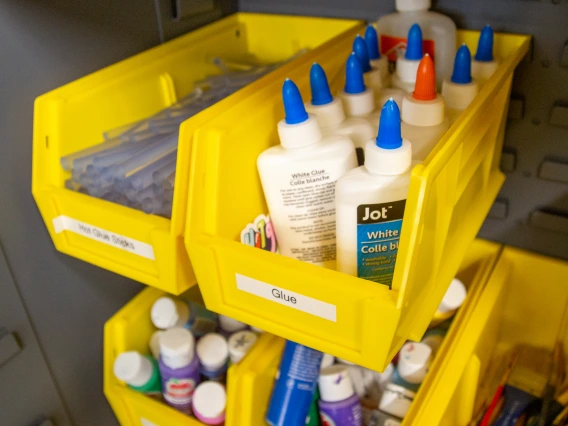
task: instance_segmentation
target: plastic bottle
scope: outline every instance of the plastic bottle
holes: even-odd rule
[[[193,411],[198,420],[207,425],[219,425],[224,423],[225,419],[225,412],[227,400],[225,387],[219,383],[212,381],[207,381],[199,384],[195,390],[192,403]]]
[[[419,65],[414,93],[405,95],[402,104],[402,136],[412,142],[413,160],[424,161],[445,133],[449,127],[449,120],[445,113],[445,103],[443,98],[436,93],[434,64],[429,55],[425,55]]]
[[[493,52],[494,44],[494,33],[492,28],[490,25],[486,25],[481,32],[476,53],[472,63],[471,71],[474,78],[482,85],[491,77],[496,70],[499,64],[494,58]]]
[[[232,334],[228,340],[228,347],[231,364],[235,364],[241,361],[248,352],[256,342],[258,338],[254,332],[246,330],[244,330]]]
[[[408,411],[416,395],[415,393],[403,387],[390,382],[384,391],[379,404],[379,409],[386,413],[402,419]]]
[[[248,325],[242,322],[227,316],[223,315],[218,315],[219,323],[219,327],[218,332],[227,338],[228,338],[234,333],[242,330],[246,330],[248,327]]]
[[[399,355],[399,360],[396,368],[393,374],[393,383],[412,391],[417,392],[427,373],[431,361],[432,349],[424,343],[409,342],[402,346]]]
[[[479,89],[477,81],[472,79],[471,70],[471,55],[469,50],[464,43],[457,51],[452,75],[450,79],[445,79],[442,86],[442,95],[445,101],[447,114],[451,122],[454,122],[459,116],[469,105],[475,98]]]
[[[424,56],[422,38],[422,32],[420,26],[417,24],[413,24],[408,33],[408,42],[404,55],[398,55],[396,62],[396,71],[392,78],[392,83],[393,87],[398,88],[407,92],[412,92],[415,87],[417,72],[420,62]]]
[[[410,178],[412,150],[410,141],[401,138],[400,113],[398,106],[393,100],[389,100],[383,108],[377,138],[367,142],[365,160],[365,165],[353,170],[337,182],[336,190],[337,238],[338,243],[337,256],[337,269],[342,272],[391,286],[395,266],[398,244]],[[383,265],[379,270],[373,264],[378,258],[382,258]]]
[[[320,394],[319,408],[322,421],[325,425],[362,426],[363,422],[360,400],[354,390],[353,385],[346,367],[341,365],[334,365],[321,370],[318,382]]]
[[[159,359],[160,351],[159,341],[160,337],[164,332],[163,330],[156,330],[152,335],[149,341],[149,348],[152,355],[156,360]]]
[[[321,364],[320,369],[322,369],[331,366],[335,363],[335,357],[332,355],[325,353],[323,355]]]
[[[375,101],[373,89],[366,86],[363,75],[363,68],[360,61],[354,52],[349,57],[346,64],[346,82],[344,88],[339,94],[343,104],[345,112],[348,117],[356,117],[363,118],[369,122],[375,130],[378,125],[380,115],[380,111],[375,111]]]
[[[279,368],[279,373],[273,389],[266,417],[266,421],[269,425],[274,426],[303,425],[306,421],[317,385],[323,353],[293,342],[287,341],[285,345]]]
[[[435,59],[436,65],[436,73],[438,77],[438,87],[441,87],[443,79],[450,76],[456,49],[456,27],[454,22],[447,16],[427,10],[431,7],[431,0],[396,0],[396,12],[381,17],[377,22],[377,29],[380,36],[381,52],[386,53],[391,61],[396,60],[396,52],[405,46],[407,34],[411,26],[416,23],[420,25],[423,31],[425,51]]]
[[[351,140],[344,136],[323,136],[316,117],[306,112],[299,90],[291,80],[287,79],[283,86],[283,96],[286,118],[278,123],[278,128],[281,144],[270,148],[262,153],[256,160],[264,192],[277,237],[280,253],[286,256],[335,270],[336,239],[333,230],[335,223],[335,182],[348,171],[357,166],[357,160],[354,146]],[[301,194],[309,194],[310,202],[306,204],[306,198]],[[312,208],[312,203],[318,203],[318,210]]]
[[[360,61],[363,68],[364,78],[365,84],[373,89],[375,98],[379,97],[380,93],[383,88],[383,75],[379,68],[373,67],[370,61],[370,56],[366,41],[359,35],[357,35],[353,43],[352,50],[356,55]]]
[[[199,361],[194,352],[195,346],[193,335],[185,328],[176,327],[168,330],[160,336],[160,351],[159,368],[162,380],[162,388],[164,398],[169,405],[178,410],[186,414],[191,414],[191,403],[195,388],[199,382]]]
[[[382,88],[387,88],[390,84],[390,79],[389,62],[387,56],[381,55],[380,50],[378,36],[377,32],[374,26],[370,24],[366,29],[364,39],[366,44],[371,65],[374,69],[379,69],[382,83]]]
[[[224,336],[216,333],[208,333],[197,342],[196,351],[200,366],[200,372],[203,380],[208,380],[221,382],[225,381],[228,364],[229,352],[227,340]]]
[[[435,327],[446,320],[452,317],[463,303],[467,295],[467,291],[463,283],[455,277],[451,282],[430,324],[431,328]]]
[[[135,351],[128,351],[120,354],[115,360],[113,367],[114,374],[119,380],[124,381],[132,390],[149,395],[158,396],[162,394],[162,389],[157,361],[147,356],[142,355]]]
[[[308,414],[305,422],[305,426],[320,426],[321,422],[320,419],[320,415],[318,403],[320,398],[319,390],[316,385],[316,389],[314,393]],[[329,425],[324,425],[327,426]]]
[[[184,301],[167,297],[161,297],[154,302],[151,311],[151,319],[153,324],[160,329],[168,329],[174,327],[184,327],[191,331],[195,337],[200,337],[215,330],[217,326],[217,315],[196,303]]]
[[[332,97],[325,72],[319,64],[315,63],[311,66],[310,75],[310,82],[312,98],[310,103],[305,104],[307,112],[316,116],[324,136],[333,135],[343,135],[349,137],[355,145],[359,164],[362,164],[364,160],[364,144],[375,132],[373,126],[365,119],[356,117],[346,118],[342,103],[340,99]]]

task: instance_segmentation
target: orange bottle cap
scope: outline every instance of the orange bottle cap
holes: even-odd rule
[[[418,67],[414,93],[413,94],[413,98],[418,100],[425,101],[434,100],[436,97],[436,80],[434,63],[431,57],[427,53],[422,59]]]

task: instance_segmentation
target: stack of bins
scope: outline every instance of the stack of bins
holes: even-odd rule
[[[407,199],[392,290],[385,286],[241,244],[236,239],[245,224],[267,210],[256,166],[256,159],[261,152],[278,143],[276,131],[278,121],[284,116],[281,99],[281,86],[285,77],[291,77],[308,100],[309,65],[273,75],[260,90],[249,92],[246,100],[203,125],[192,139],[193,145],[185,243],[196,272],[204,299],[209,308],[293,341],[375,370],[383,370],[407,339],[420,340],[446,290],[446,285],[455,275],[468,247],[475,237],[504,180],[499,165],[513,72],[529,48],[530,36],[495,34],[496,52],[501,59],[500,65],[471,104],[443,137],[423,164],[414,167]],[[310,62],[319,62],[326,69],[334,91],[342,86],[343,74],[332,73],[345,62],[352,46],[338,46],[333,59],[314,51]],[[458,42],[467,44],[473,51],[479,36],[478,32],[458,30]],[[298,303],[286,303],[273,297],[283,293],[293,296]]]

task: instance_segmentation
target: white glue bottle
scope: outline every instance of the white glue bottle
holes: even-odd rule
[[[320,125],[322,132],[325,136],[330,135],[343,135],[349,137],[355,145],[359,164],[363,164],[364,156],[364,145],[371,138],[375,132],[373,126],[365,119],[356,117],[346,118],[341,100],[332,96],[330,90],[326,74],[322,67],[315,62],[310,69],[310,82],[312,98],[310,103],[305,104],[307,112],[316,116]]]
[[[472,62],[472,69],[471,69],[473,77],[482,85],[491,77],[498,67],[498,63],[494,58],[493,52],[494,38],[494,33],[492,28],[490,25],[486,25],[481,32],[478,43],[476,54]]]
[[[389,100],[382,109],[378,137],[367,142],[365,157],[365,165],[351,171],[337,182],[336,192],[337,240],[337,269],[342,272],[390,286],[393,278],[402,222],[410,178],[412,151],[410,141],[401,138],[400,110],[394,100]]]
[[[346,62],[346,76],[344,89],[340,91],[339,96],[342,101],[346,115],[349,117],[356,117],[365,119],[370,123],[376,133],[380,116],[380,110],[376,111],[375,108],[374,90],[365,84],[363,73],[363,67],[360,60],[353,51]]]
[[[443,97],[436,93],[434,64],[429,55],[425,55],[418,68],[414,93],[405,95],[402,104],[402,136],[412,142],[413,160],[424,161],[445,133],[449,127],[449,120],[445,113],[445,103]]]
[[[418,23],[423,31],[425,51],[435,58],[436,66],[436,73],[438,77],[438,88],[442,83],[443,79],[450,76],[456,48],[456,25],[448,16],[427,10],[431,7],[431,0],[396,0],[396,13],[391,13],[380,18],[377,23],[377,29],[380,36],[381,52],[388,55],[390,61],[396,61],[396,52],[405,45],[407,33],[413,24]]]
[[[257,165],[264,192],[278,241],[280,253],[288,257],[326,267],[335,270],[336,247],[335,228],[335,185],[337,180],[350,170],[358,166],[354,145],[348,137],[339,135],[324,137],[316,117],[306,112],[298,87],[288,78],[283,85],[283,99],[286,118],[278,123],[278,131],[281,144],[270,148],[259,155]]]
[[[423,50],[422,30],[418,24],[413,24],[408,33],[406,49],[403,55],[398,55],[396,62],[396,71],[392,79],[392,83],[393,87],[401,89],[407,92],[411,92],[414,90],[418,67],[424,55]]]
[[[446,112],[452,124],[459,116],[471,103],[475,98],[479,89],[477,81],[472,79],[471,70],[471,55],[469,50],[464,43],[457,51],[452,75],[450,79],[445,79],[442,86],[442,95],[446,104]]]

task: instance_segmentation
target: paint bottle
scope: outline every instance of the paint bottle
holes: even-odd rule
[[[377,409],[373,410],[363,410],[364,420],[364,424],[367,426],[401,426],[401,419],[397,418],[383,412]]]
[[[115,360],[113,367],[114,375],[120,380],[125,382],[131,389],[144,394],[152,396],[161,396],[162,389],[157,361],[149,356],[145,356],[135,351],[128,351],[120,354]]]
[[[310,69],[310,82],[312,98],[310,103],[305,104],[307,112],[316,116],[324,136],[333,135],[341,135],[349,137],[355,145],[359,164],[363,164],[364,154],[364,145],[374,132],[373,126],[365,119],[356,117],[346,118],[341,100],[332,96],[330,90],[326,74],[322,67],[315,62]]]
[[[272,426],[303,425],[306,421],[317,385],[323,353],[293,342],[287,341],[285,345],[279,368],[279,373],[273,389],[265,421]]]
[[[463,283],[455,277],[451,282],[430,324],[430,328],[433,328],[452,317],[463,303],[467,295],[467,291]]]
[[[270,148],[259,155],[257,164],[264,192],[276,233],[281,255],[335,270],[335,253],[336,239],[333,230],[335,222],[335,182],[347,172],[357,166],[357,159],[354,145],[348,137],[337,135],[324,137],[316,117],[307,113],[298,87],[288,78],[283,84],[283,98],[286,118],[278,123],[278,128],[281,144]],[[318,209],[313,209],[313,203],[318,203]],[[308,203],[306,197],[310,198]]]
[[[220,383],[212,381],[207,381],[199,384],[195,390],[192,402],[193,413],[198,420],[207,425],[219,425],[224,423],[225,419],[225,412],[227,400],[226,391],[225,387]]]
[[[436,93],[434,64],[429,55],[425,55],[420,64],[418,69],[415,89],[413,93],[405,95],[402,104],[402,136],[412,142],[413,161],[424,161],[449,128],[449,120],[445,113],[445,103],[443,97]]]
[[[402,222],[410,180],[412,149],[409,141],[401,137],[400,111],[397,105],[392,99],[383,106],[377,138],[366,143],[365,165],[351,171],[338,181],[336,186],[337,266],[338,271],[390,286],[393,278]],[[383,266],[378,270],[373,264],[380,259]]]
[[[403,419],[410,408],[413,401],[416,395],[415,393],[401,386],[391,383],[386,386],[385,392],[384,391],[379,404],[379,410],[396,417]]]
[[[427,373],[430,364],[432,353],[432,349],[424,343],[407,342],[399,352],[399,360],[396,368],[393,374],[393,383],[403,387],[413,392],[417,392]]]
[[[492,28],[490,25],[486,25],[481,32],[478,42],[477,50],[474,58],[472,62],[472,66],[471,71],[474,78],[482,85],[491,77],[498,67],[499,63],[494,58],[493,50],[494,48],[494,33]]]
[[[152,335],[149,341],[149,345],[150,353],[151,351],[153,357],[157,360],[159,359],[160,351],[159,340],[160,336],[165,332],[162,330],[156,330]]]
[[[382,54],[381,56],[377,31],[373,25],[369,24],[366,29],[364,39],[366,44],[371,65],[374,69],[378,69],[380,72],[381,80],[383,89],[389,87],[390,83],[390,75],[388,57]]]
[[[209,380],[221,382],[225,381],[228,364],[229,352],[227,340],[222,334],[213,333],[208,333],[197,342],[196,351],[200,366],[200,373],[203,381]]]
[[[193,335],[198,338],[209,332],[215,331],[217,324],[217,315],[197,303],[185,301],[168,297],[161,297],[154,302],[151,309],[151,319],[153,324],[158,328],[163,330],[175,327],[184,327],[192,332]]]
[[[338,365],[334,365],[324,369],[320,372],[319,381],[320,399],[319,404],[320,416],[323,424],[328,425],[357,426],[362,426],[363,422],[360,399],[355,392],[346,366]]]
[[[320,398],[320,394],[317,385],[315,390],[307,417],[306,416],[305,426],[320,426],[321,422],[320,421],[320,415],[318,403]],[[327,426],[329,425],[324,425]]]
[[[242,322],[227,316],[223,315],[219,315],[219,326],[217,332],[227,338],[229,338],[233,333],[244,330],[248,329],[248,325]]]
[[[420,342],[427,345],[431,348],[432,352],[432,360],[436,356],[441,346],[446,335],[448,330],[443,328],[436,328],[427,330]]]
[[[452,75],[450,79],[445,79],[442,86],[442,95],[445,101],[446,107],[446,112],[452,124],[459,116],[471,103],[475,98],[479,89],[477,81],[472,78],[471,71],[471,55],[469,50],[464,43],[457,51]]]
[[[162,389],[164,398],[169,405],[183,413],[187,414],[191,414],[191,403],[195,388],[199,382],[199,361],[195,353],[195,345],[193,335],[185,328],[176,327],[167,330],[160,337],[160,351],[159,368],[162,380]]]
[[[257,335],[253,331],[244,330],[232,334],[228,340],[228,348],[230,360],[231,364],[236,364],[242,360],[248,352],[254,345],[258,339]]]
[[[391,62],[395,62],[397,52],[403,49],[407,41],[407,33],[413,24],[418,23],[423,31],[425,51],[435,58],[438,79],[438,87],[441,87],[443,79],[450,76],[456,49],[456,25],[448,16],[427,10],[431,7],[431,0],[396,0],[396,12],[382,16],[377,22],[377,30],[380,36],[381,52],[388,57]]]
[[[423,51],[422,34],[421,27],[417,24],[413,24],[408,33],[408,41],[404,55],[398,55],[396,62],[396,71],[392,79],[392,83],[393,87],[401,89],[408,93],[414,91],[416,80],[418,67],[424,55]]]
[[[323,355],[321,364],[320,369],[322,369],[331,366],[335,363],[335,357],[332,355],[325,353]]]
[[[375,111],[375,102],[373,89],[366,86],[363,75],[363,68],[360,61],[353,51],[346,62],[346,82],[344,88],[339,94],[343,104],[345,112],[348,117],[358,117],[367,120],[375,130],[378,125],[380,115],[380,111]]]

